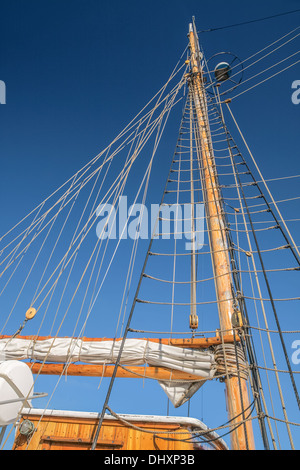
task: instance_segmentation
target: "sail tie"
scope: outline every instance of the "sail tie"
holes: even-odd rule
[[[234,376],[246,379],[248,379],[248,366],[242,348],[236,346],[232,344],[222,344],[217,346],[216,347],[214,353],[215,360],[217,365],[217,373],[223,375],[227,375],[227,370],[230,376]]]

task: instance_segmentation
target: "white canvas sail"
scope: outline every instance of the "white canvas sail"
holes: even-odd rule
[[[199,376],[199,381],[193,382],[180,382],[171,380],[159,383],[173,404],[177,407],[186,402],[203,384],[208,379],[212,379],[215,373],[215,364],[214,355],[206,351],[171,346],[140,339],[126,339],[121,358],[120,364],[129,366],[144,365],[163,367],[171,370],[175,370]],[[7,360],[29,360],[62,363],[68,363],[81,362],[100,365],[114,364],[117,360],[122,341],[85,341],[81,339],[65,338],[51,338],[37,341],[30,339],[13,338],[13,339],[0,339],[0,354]]]

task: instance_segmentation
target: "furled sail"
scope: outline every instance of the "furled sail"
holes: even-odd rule
[[[145,365],[163,367],[171,370],[175,370],[198,376],[200,381],[193,381],[179,382],[171,379],[167,381],[159,382],[161,386],[173,404],[176,408],[184,403],[202,386],[205,381],[214,377],[216,369],[214,354],[207,351],[176,347],[141,339],[126,339],[120,362],[121,365]],[[36,341],[32,339],[12,338],[0,340],[0,355],[7,360],[12,359],[42,361],[61,363],[68,363],[81,362],[101,365],[114,364],[117,360],[120,351],[121,341],[104,340],[100,341],[86,341],[74,338],[50,338]]]

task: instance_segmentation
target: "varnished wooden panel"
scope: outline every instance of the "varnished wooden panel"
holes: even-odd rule
[[[158,436],[154,437],[152,433],[140,431],[119,421],[104,420],[100,433],[96,449],[103,450],[193,450],[193,444],[179,441],[179,439],[186,439],[192,436],[186,427],[177,424],[146,422],[134,422],[133,425],[148,431],[161,432],[160,436],[172,438],[169,440],[162,439]],[[39,416],[35,415],[31,415],[27,417],[33,422],[36,429],[32,436],[28,439],[18,433],[16,437],[13,449],[16,450],[89,450],[92,444],[94,434],[96,430],[97,420],[85,418],[77,418],[49,416],[44,416],[41,421]],[[25,415],[22,419],[26,419]]]

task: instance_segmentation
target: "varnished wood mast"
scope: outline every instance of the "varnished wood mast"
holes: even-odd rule
[[[206,101],[202,68],[200,64],[198,36],[194,25],[190,25],[189,38],[190,43],[192,75],[190,84],[194,102],[199,137],[201,145],[201,153],[203,172],[203,185],[207,200],[206,209],[210,232],[210,240],[214,270],[216,278],[216,291],[219,302],[219,312],[221,331],[228,331],[232,330],[232,316],[234,312],[234,307],[232,299],[232,287],[230,275],[230,266],[224,221],[223,220],[220,202],[220,194],[215,173],[214,156],[209,144],[210,140],[208,118],[206,110]],[[249,413],[250,407],[246,380],[233,376],[225,379],[227,393],[229,417],[232,421],[232,428],[236,428],[231,434],[231,445],[233,450],[255,449],[252,425],[251,421],[246,422],[246,426],[240,423],[245,417],[243,410],[247,410],[245,414]]]

